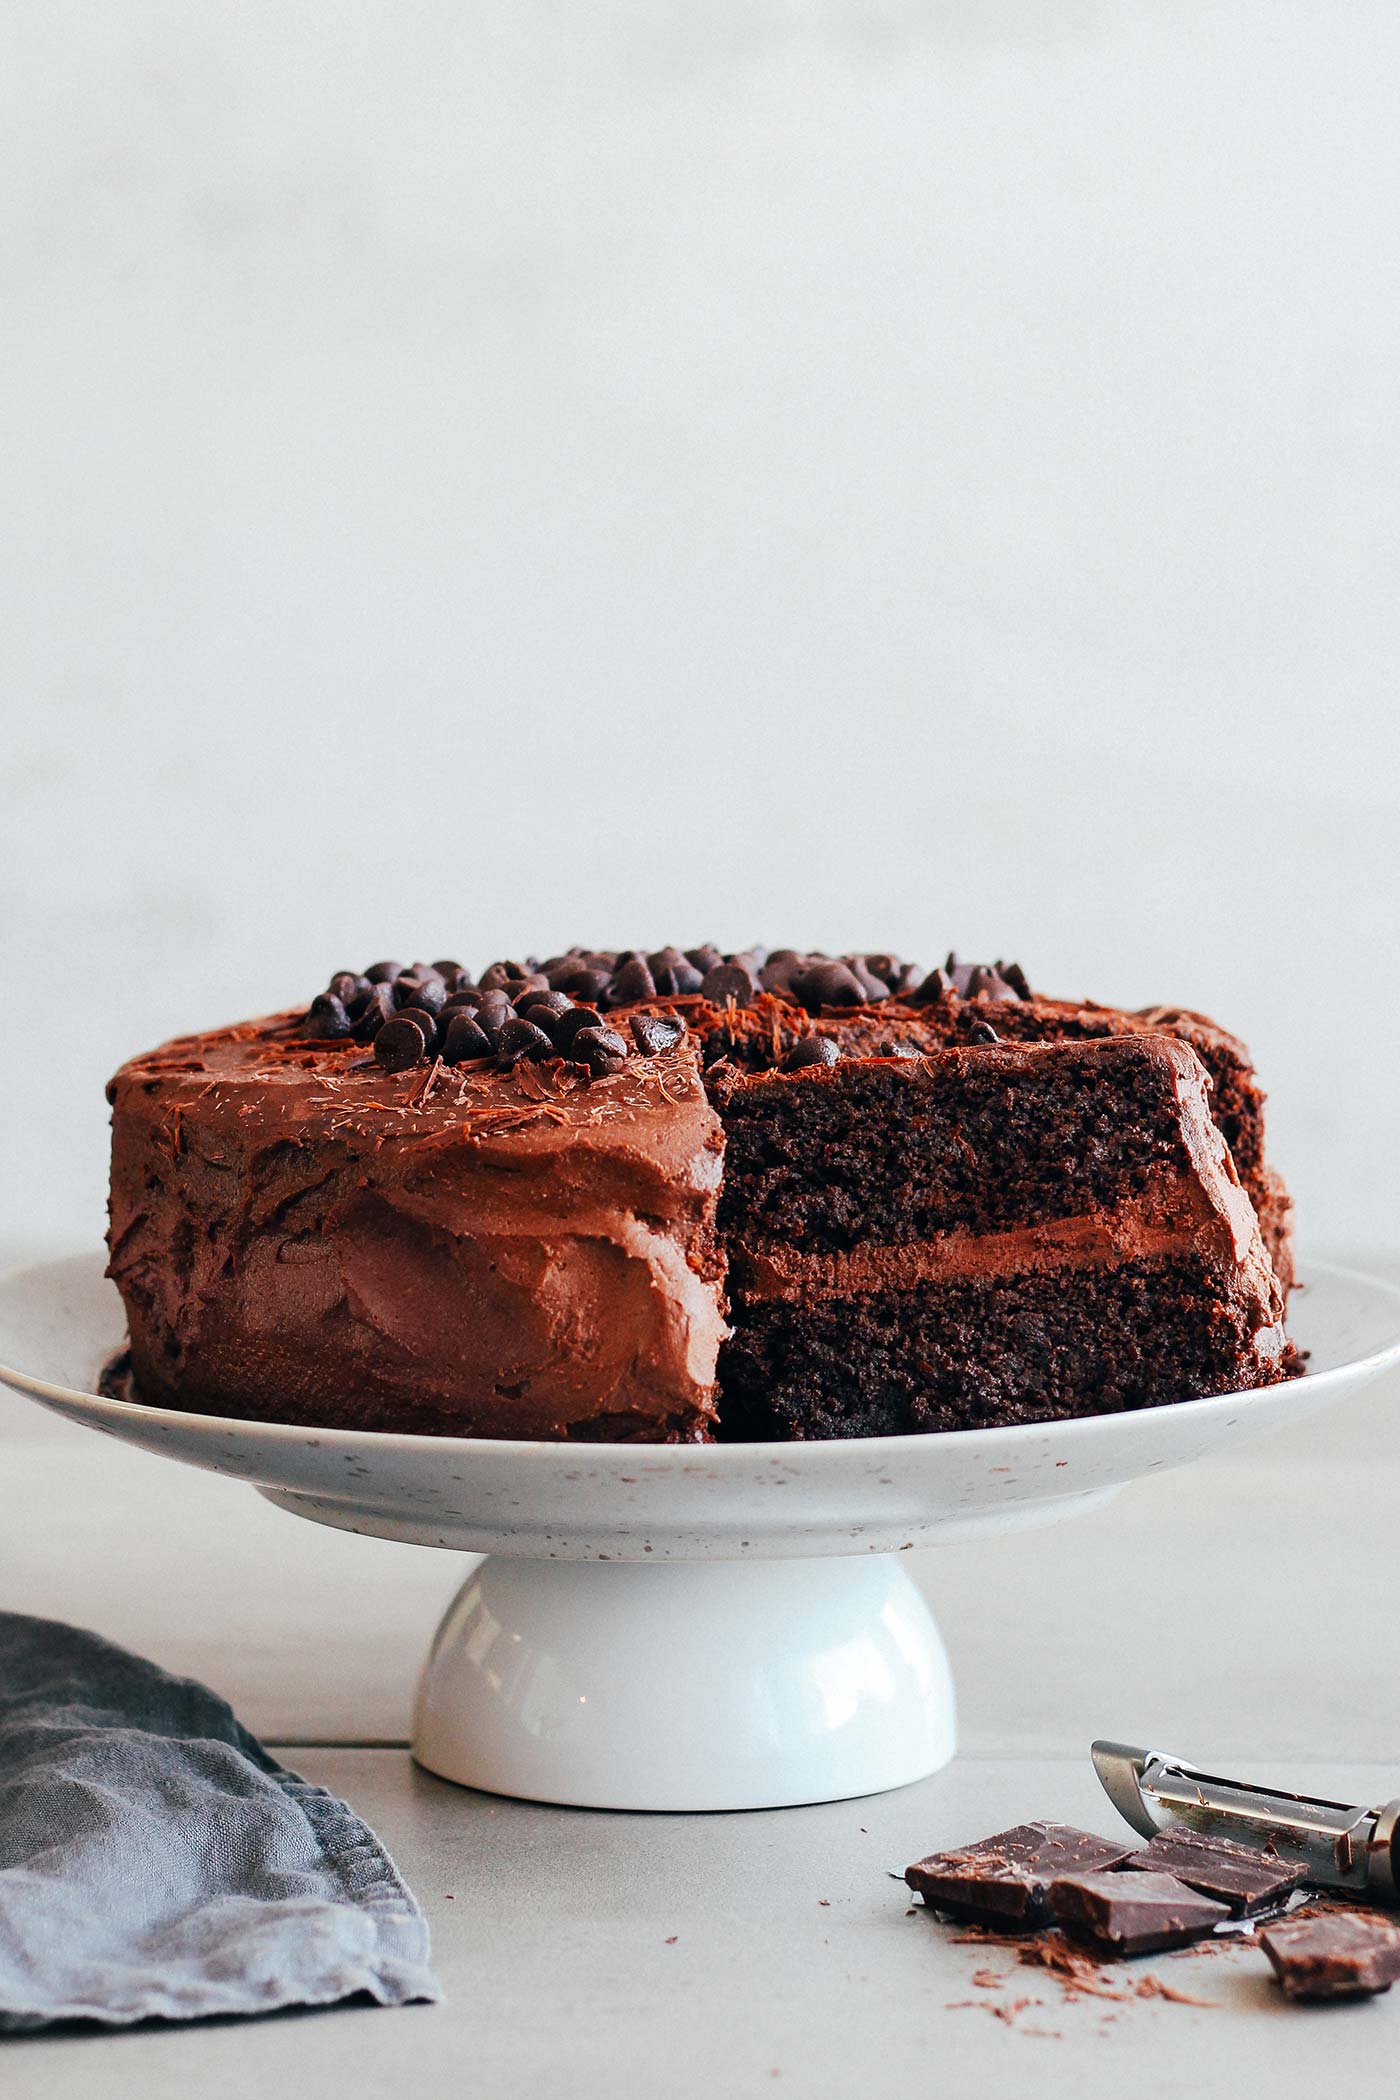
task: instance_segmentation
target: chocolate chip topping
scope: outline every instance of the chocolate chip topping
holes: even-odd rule
[[[420,1017],[416,1011],[404,1011],[383,1025],[374,1038],[374,1053],[378,1062],[389,1072],[405,1070],[417,1063],[426,1055],[431,1039],[427,1029],[420,1022]],[[422,1022],[427,1022],[428,1016],[421,1016]]]
[[[758,989],[755,977],[745,965],[737,961],[717,964],[706,973],[701,984],[701,995],[712,1003],[721,1006],[731,1002],[737,1007],[746,1008],[752,1005]]]
[[[996,1042],[999,1033],[973,1009],[1034,996],[1018,964],[963,964],[951,953],[945,966],[927,973],[886,950],[832,956],[819,952],[757,946],[726,955],[710,943],[691,948],[597,950],[579,946],[546,959],[497,959],[475,977],[454,958],[408,964],[382,959],[362,973],[338,969],[312,1003],[297,1032],[312,1041],[372,1043],[379,1063],[394,1072],[412,1065],[414,1041],[421,1042],[420,1058],[438,1054],[453,1064],[493,1055],[505,1069],[525,1060],[561,1056],[597,1076],[619,1069],[629,1053],[653,1057],[675,1048],[686,1029],[681,1016],[654,1013],[629,1016],[631,1042],[604,1025],[604,1014],[657,1001],[699,997],[718,1009],[749,1010],[765,995],[819,1018],[900,1000],[914,1005],[961,1001],[960,1029],[968,1042]],[[826,1036],[805,1037],[790,1049],[783,1068],[792,1071],[837,1060],[840,1047]],[[919,1054],[892,1039],[874,1054],[900,1056]]]
[[[674,1048],[685,1032],[685,1023],[677,1016],[633,1015],[630,1020],[630,1029],[639,1054],[652,1057]]]
[[[555,1047],[548,1033],[528,1019],[519,1017],[506,1021],[502,1026],[496,1047],[498,1060],[503,1068],[509,1068],[526,1059],[535,1062],[554,1055]]]
[[[810,965],[794,979],[793,990],[796,997],[808,1012],[818,1012],[824,1008],[838,1008],[856,1006],[867,1003],[867,994],[859,979],[844,961],[822,959]]]
[[[350,1016],[341,998],[331,991],[319,995],[313,1000],[304,1031],[308,1037],[318,1040],[333,1040],[351,1036],[352,1026]]]
[[[818,1035],[812,1035],[799,1040],[788,1053],[783,1065],[784,1071],[791,1072],[818,1066],[832,1066],[840,1060],[841,1054],[839,1046],[830,1038]]]
[[[441,1053],[446,1064],[451,1066],[492,1056],[493,1045],[472,1014],[458,1010],[448,1018]]]
[[[961,963],[955,952],[950,952],[943,967],[930,972],[913,995],[917,1003],[934,1003],[951,995],[970,1000],[1017,1001],[1034,997],[1020,964],[999,961],[990,965]]]
[[[627,1055],[627,1042],[614,1031],[605,1027],[582,1028],[574,1035],[570,1048],[570,1059],[585,1064],[593,1076],[605,1076],[623,1070]]]

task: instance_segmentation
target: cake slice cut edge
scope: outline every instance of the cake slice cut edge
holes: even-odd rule
[[[1143,1033],[1088,1041],[1005,1044],[733,1078],[717,1095],[728,1147],[719,1222],[729,1250],[732,1336],[720,1354],[721,1433],[741,1440],[899,1434],[1014,1424],[1152,1406],[1271,1383],[1293,1369],[1283,1324],[1283,1296],[1253,1210],[1210,1109],[1208,1074],[1180,1036]]]

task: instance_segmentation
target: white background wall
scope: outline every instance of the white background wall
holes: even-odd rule
[[[381,953],[492,955],[591,941],[785,941],[1018,956],[1045,989],[1203,1006],[1250,1038],[1273,1096],[1273,1133],[1312,1244],[1400,1251],[1397,713],[1400,305],[1399,19],[1393,5],[1093,0],[586,0],[210,1],[10,0],[0,31],[0,427],[5,738],[0,1232],[11,1250],[100,1234],[105,1176],[104,1078],[117,1059],[176,1030],[278,1005]]]

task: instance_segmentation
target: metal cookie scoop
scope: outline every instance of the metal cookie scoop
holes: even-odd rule
[[[1228,1839],[1303,1866],[1310,1883],[1360,1894],[1388,1906],[1400,1906],[1400,1797],[1378,1807],[1364,1808],[1310,1798],[1205,1773],[1176,1756],[1101,1740],[1092,1746],[1093,1763],[1107,1794],[1129,1824],[1148,1837],[1177,1829]]]

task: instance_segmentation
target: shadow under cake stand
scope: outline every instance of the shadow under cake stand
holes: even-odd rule
[[[1276,1387],[1067,1422],[906,1437],[776,1445],[647,1446],[460,1439],[287,1426],[170,1411],[97,1396],[90,1388],[123,1335],[122,1306],[96,1254],[43,1264],[0,1282],[0,1380],[68,1418],[145,1449],[247,1482],[282,1510],[340,1529],[481,1555],[439,1627],[422,1674],[414,1718],[412,1755],[434,1774],[489,1791],[577,1806],[654,1811],[733,1810],[837,1799],[893,1788],[936,1772],[955,1753],[954,1683],[934,1617],[900,1557],[908,1549],[1054,1522],[1100,1505],[1132,1479],[1218,1451],[1248,1433],[1297,1421],[1400,1360],[1400,1288],[1352,1271],[1313,1263],[1292,1310],[1293,1335],[1310,1354],[1307,1375]]]

